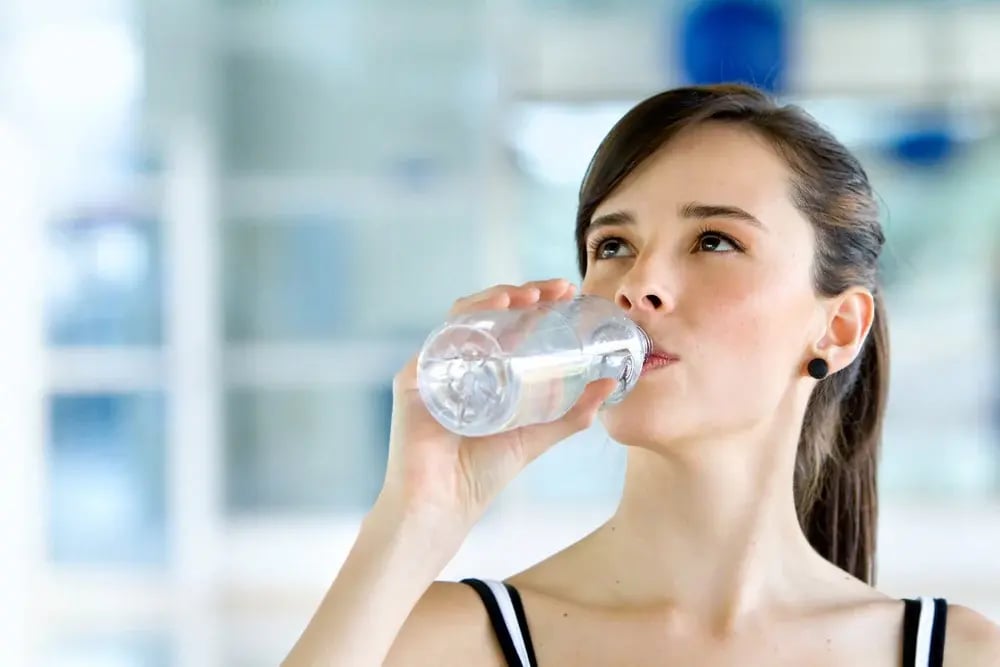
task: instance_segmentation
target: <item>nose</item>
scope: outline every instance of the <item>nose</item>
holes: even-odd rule
[[[634,272],[637,265],[625,279],[615,294],[615,302],[622,308],[630,312],[640,311],[651,313],[662,313],[673,309],[673,300],[668,291],[661,282],[655,280],[645,272],[641,273]]]

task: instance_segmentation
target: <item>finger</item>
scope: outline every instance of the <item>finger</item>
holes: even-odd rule
[[[450,314],[455,314],[473,311],[495,306],[499,302],[503,302],[503,295],[506,294],[510,301],[506,306],[511,308],[524,307],[540,301],[548,301],[561,300],[572,296],[575,292],[575,286],[569,280],[559,278],[545,280],[531,281],[519,286],[508,284],[499,284],[469,295],[461,297],[454,302]]]
[[[577,286],[572,283],[568,283],[567,287],[563,294],[558,297],[561,300],[566,300],[574,298],[577,294]]]
[[[508,290],[511,300],[509,308],[526,308],[533,305],[567,300],[575,296],[575,285],[564,279],[551,279],[542,281],[533,281],[526,283],[515,290]]]
[[[513,290],[506,292],[510,298],[510,308],[526,308],[544,300],[542,292],[539,288],[532,285],[525,285]]]
[[[561,418],[552,422],[524,427],[522,435],[527,463],[535,459],[555,444],[591,426],[602,404],[614,392],[619,381],[607,378],[589,383],[575,405]]]
[[[517,285],[507,284],[496,284],[474,293],[463,296],[456,299],[456,303],[477,301],[497,294],[499,293],[517,289]]]
[[[487,309],[523,308],[532,305],[540,300],[542,293],[538,287],[532,284],[526,284],[521,286],[505,285],[498,285],[483,291],[455,301],[449,315],[453,315]]]
[[[571,282],[562,278],[556,278],[547,280],[531,281],[523,285],[537,288],[540,293],[540,300],[544,301],[557,300],[564,298],[567,292],[576,289]]]
[[[506,291],[510,289],[516,289],[516,286],[507,284],[497,284],[473,293],[462,296],[454,300],[453,304],[460,304],[478,301]]]
[[[468,297],[456,300],[448,314],[449,318],[466,313],[485,310],[501,310],[509,308],[511,304],[510,292],[498,290],[493,292],[479,293],[478,298]]]

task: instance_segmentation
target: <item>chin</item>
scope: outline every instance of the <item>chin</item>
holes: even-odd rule
[[[688,430],[683,415],[690,416],[690,410],[684,410],[677,402],[669,403],[661,397],[649,401],[639,393],[638,387],[620,403],[606,407],[600,413],[600,420],[611,438],[624,445],[637,446],[649,448],[662,448],[671,441],[683,439]]]

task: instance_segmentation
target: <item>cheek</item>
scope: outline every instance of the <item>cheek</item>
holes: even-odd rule
[[[598,267],[590,266],[586,274],[581,283],[581,290],[585,293],[604,297],[609,299],[613,298],[617,291],[622,279],[617,273],[604,267]]]
[[[686,289],[681,293],[683,300],[678,309],[686,313],[695,333],[701,332],[709,340],[741,340],[759,329],[765,319],[762,315],[761,308],[764,301],[762,290],[763,280],[749,272],[726,272],[715,275],[700,274],[687,281]]]
[[[590,269],[580,284],[580,293],[599,296],[611,301],[615,301],[617,293],[622,284],[624,277],[617,272],[602,267],[595,269]]]
[[[701,281],[695,289],[688,292],[690,317],[691,331],[700,350],[729,362],[730,369],[739,368],[756,375],[769,370],[768,375],[775,375],[776,365],[784,365],[801,354],[799,348],[804,324],[806,287],[777,273],[755,274],[749,272],[737,277],[732,274],[721,279]]]

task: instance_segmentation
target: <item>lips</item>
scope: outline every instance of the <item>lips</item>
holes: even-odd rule
[[[666,351],[654,345],[644,362],[643,367],[643,372],[654,369],[668,366],[679,361],[680,357],[672,353]]]
[[[678,360],[664,357],[650,356],[644,361],[643,368],[644,373],[652,370],[669,366],[674,364]]]
[[[660,351],[653,349],[647,356],[647,358],[655,358],[662,359],[670,361],[679,361],[680,357],[674,354]]]
[[[659,359],[671,362],[679,361],[680,357],[673,353],[667,351],[654,343],[651,348],[647,357],[647,359]]]

